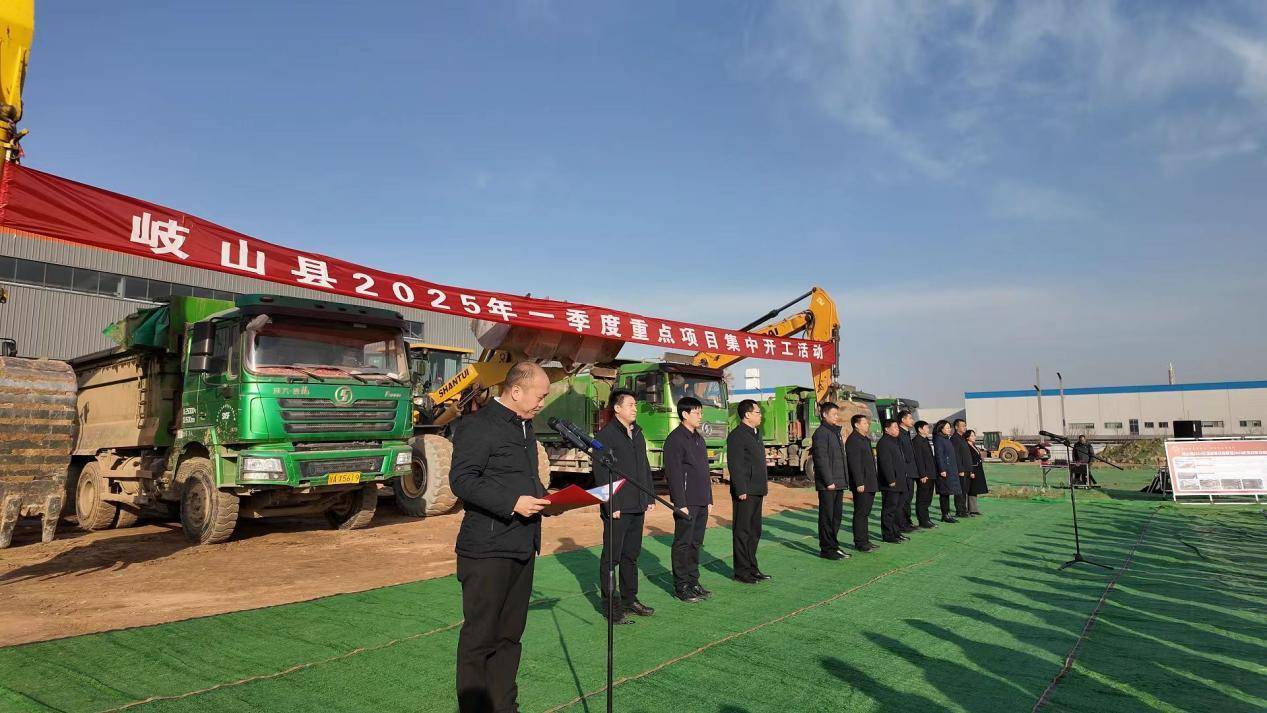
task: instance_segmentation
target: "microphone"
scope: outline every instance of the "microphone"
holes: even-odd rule
[[[547,422],[549,427],[560,435],[573,446],[585,450],[604,450],[605,446],[599,440],[591,438],[571,422],[555,417],[550,417]]]

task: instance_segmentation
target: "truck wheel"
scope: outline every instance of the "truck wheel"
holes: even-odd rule
[[[457,506],[457,499],[450,489],[449,474],[452,457],[452,443],[442,436],[427,434],[411,439],[413,454],[411,472],[391,481],[397,507],[402,513],[415,517],[435,516],[450,512]]]
[[[1019,454],[1014,448],[1005,448],[1000,451],[999,456],[1002,462],[1011,464],[1019,461]]]
[[[198,544],[210,544],[222,542],[230,538],[237,523],[239,502],[237,495],[220,491],[215,485],[212,464],[207,458],[191,457],[182,461],[177,470],[176,478],[182,485],[180,507],[180,520],[187,539]]]
[[[803,475],[808,480],[813,482],[815,478],[815,473],[814,464],[812,458],[807,458],[802,468]]]
[[[345,493],[336,506],[326,511],[325,515],[333,528],[340,530],[346,530],[359,529],[367,526],[372,520],[376,510],[378,497],[376,484],[370,484],[359,489]]]
[[[538,476],[542,483],[543,487],[548,490],[551,484],[552,472],[550,458],[543,444],[539,442],[537,444]]]
[[[118,514],[118,508],[112,503],[101,499],[108,491],[108,481],[101,476],[98,464],[93,460],[84,465],[78,476],[75,492],[75,510],[79,525],[82,529],[90,531],[107,529],[113,526]]]

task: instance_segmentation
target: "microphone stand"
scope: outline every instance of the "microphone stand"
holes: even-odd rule
[[[640,483],[631,479],[619,470],[614,454],[605,449],[598,449],[593,446],[594,439],[587,439],[578,442],[568,439],[574,446],[578,446],[590,455],[593,462],[600,463],[609,469],[613,477],[609,478],[606,488],[607,494],[607,502],[600,504],[600,509],[606,506],[608,519],[605,529],[605,545],[608,555],[608,565],[604,573],[607,583],[607,656],[606,707],[607,713],[613,713],[614,646],[614,618],[616,591],[615,574],[617,557],[614,548],[613,539],[615,527],[612,498],[614,494],[613,486],[617,475],[624,480],[626,485],[632,485],[662,504],[675,514],[676,510],[671,503]]]
[[[1044,434],[1050,438],[1066,446],[1068,453],[1067,461],[1068,469],[1068,479],[1071,501],[1072,519],[1075,537],[1075,556],[1061,565],[1058,570],[1062,571],[1077,563],[1081,563],[1112,570],[1112,567],[1086,558],[1082,555],[1080,547],[1080,535],[1076,507],[1076,488],[1074,484],[1073,444],[1069,438],[1052,434]],[[1120,466],[1094,454],[1094,449],[1090,448],[1090,458],[1099,460],[1117,469],[1122,470]]]

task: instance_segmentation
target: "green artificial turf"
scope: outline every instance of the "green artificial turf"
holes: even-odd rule
[[[838,563],[818,559],[813,511],[768,516],[759,558],[773,582],[747,586],[730,580],[730,532],[711,528],[705,544],[704,584],[716,593],[711,601],[689,606],[670,599],[667,538],[644,540],[642,599],[658,610],[654,617],[617,629],[617,710],[689,712],[899,710],[1028,711],[1055,679],[1098,605],[1100,610],[1071,668],[1050,693],[1048,710],[1110,711],[1155,710],[1260,710],[1267,705],[1267,579],[1263,572],[1267,520],[1256,508],[1177,507],[1130,495],[1152,474],[1140,472],[1097,496],[1079,500],[1084,553],[1115,568],[1111,571],[1079,565],[1062,573],[1056,568],[1074,551],[1067,499],[981,499],[985,516],[913,534],[912,541]],[[460,617],[459,592],[452,576],[308,602],[150,627],[0,649],[0,710],[103,711],[159,696],[129,711],[454,711],[453,660]],[[524,711],[603,709],[605,624],[596,610],[597,549],[583,549],[539,560],[520,673],[520,702]],[[990,467],[991,483],[1026,477],[1022,467]],[[232,584],[232,572],[200,574]]]

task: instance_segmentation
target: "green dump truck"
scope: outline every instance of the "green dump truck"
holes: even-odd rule
[[[703,403],[703,422],[700,430],[707,444],[711,470],[719,475],[724,471],[727,428],[727,389],[722,370],[677,363],[640,361],[617,361],[601,366],[594,366],[584,372],[553,383],[546,405],[534,422],[534,427],[549,457],[552,469],[557,472],[587,474],[591,472],[591,462],[586,454],[569,446],[548,427],[547,422],[552,417],[565,419],[593,432],[603,427],[612,416],[606,405],[611,391],[616,388],[626,389],[634,393],[639,402],[638,421],[648,446],[649,461],[653,470],[662,470],[663,445],[669,433],[679,425],[676,404],[682,397],[693,396]]]
[[[351,529],[366,526],[375,512],[378,484],[410,471],[412,426],[404,318],[393,311],[300,298],[248,295],[229,301],[173,296],[170,303],[139,311],[105,330],[120,346],[71,360],[77,382],[78,434],[73,448],[70,491],[80,526],[90,530],[132,525],[144,509],[163,509],[179,518],[188,539],[202,544],[229,539],[239,518],[324,514],[334,528]]]

